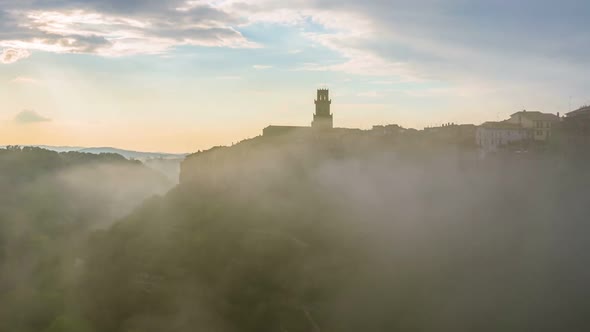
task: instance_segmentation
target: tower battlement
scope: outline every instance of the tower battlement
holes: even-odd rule
[[[313,115],[313,120],[310,127],[286,126],[273,126],[273,125],[266,127],[263,131],[263,136],[279,136],[288,134],[292,137],[303,137],[311,135],[313,131],[316,133],[333,129],[333,115],[331,112],[331,100],[329,94],[329,89],[323,88],[321,89],[317,89],[317,96],[315,100],[315,112]]]
[[[333,115],[331,112],[331,101],[329,97],[329,89],[317,89],[317,97],[315,101],[316,109],[313,119],[312,128],[317,129],[333,129]]]

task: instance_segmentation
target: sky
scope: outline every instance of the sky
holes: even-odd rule
[[[266,125],[311,125],[316,88],[330,88],[335,126],[367,129],[380,124],[397,124],[418,129],[450,122],[479,124],[483,122],[501,120],[522,109],[562,114],[590,102],[590,2],[583,0],[490,0],[486,1],[466,0],[296,0],[284,1],[262,0],[0,0],[0,145],[113,146],[143,151],[190,152],[218,145],[228,145],[260,134]]]

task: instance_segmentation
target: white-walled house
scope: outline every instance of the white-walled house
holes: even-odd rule
[[[506,120],[509,123],[518,125],[521,127],[530,131],[530,139],[537,141],[547,141],[552,136],[552,129],[557,122],[559,122],[559,116],[548,113],[543,113],[536,111],[528,111],[524,110],[511,115],[510,119]]]
[[[514,144],[517,142],[525,141],[531,137],[529,135],[530,131],[522,127],[518,124],[511,123],[507,121],[503,121],[501,122],[487,122],[477,127],[476,134],[476,144],[483,150],[487,152],[492,152],[503,146]]]

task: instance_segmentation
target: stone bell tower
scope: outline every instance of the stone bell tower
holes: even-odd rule
[[[333,129],[333,115],[330,110],[331,102],[329,98],[329,89],[317,89],[317,98],[315,101],[316,109],[313,120],[312,124],[312,128],[321,130],[326,129]]]

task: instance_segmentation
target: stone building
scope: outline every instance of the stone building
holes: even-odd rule
[[[464,124],[448,123],[435,127],[428,127],[424,128],[424,133],[427,138],[436,142],[446,144],[453,144],[464,147],[473,146],[474,139],[476,134],[476,126],[472,124]]]
[[[576,110],[568,113],[567,113],[560,124],[559,129],[560,137],[560,141],[571,148],[579,148],[584,150],[590,147],[590,106],[584,106]]]
[[[333,115],[331,112],[331,100],[329,97],[329,89],[317,89],[317,98],[315,101],[315,111],[311,127],[297,126],[276,126],[272,125],[263,129],[263,136],[273,136],[290,135],[296,137],[301,137],[311,135],[315,132],[332,132],[334,128],[333,125]]]
[[[484,152],[492,152],[496,151],[500,148],[510,145],[513,145],[526,140],[529,138],[529,130],[525,129],[519,124],[511,123],[507,121],[500,122],[486,122],[478,127],[476,131],[476,143]]]
[[[510,119],[506,120],[509,123],[518,125],[528,131],[529,140],[547,142],[551,137],[555,126],[559,121],[559,117],[556,115],[548,113],[544,113],[537,111],[530,111],[524,110],[510,115]]]
[[[317,98],[315,101],[315,107],[316,105],[315,113],[313,117],[312,127],[315,130],[324,130],[333,128],[333,115],[331,112],[331,101],[329,97],[329,89],[317,89]]]

